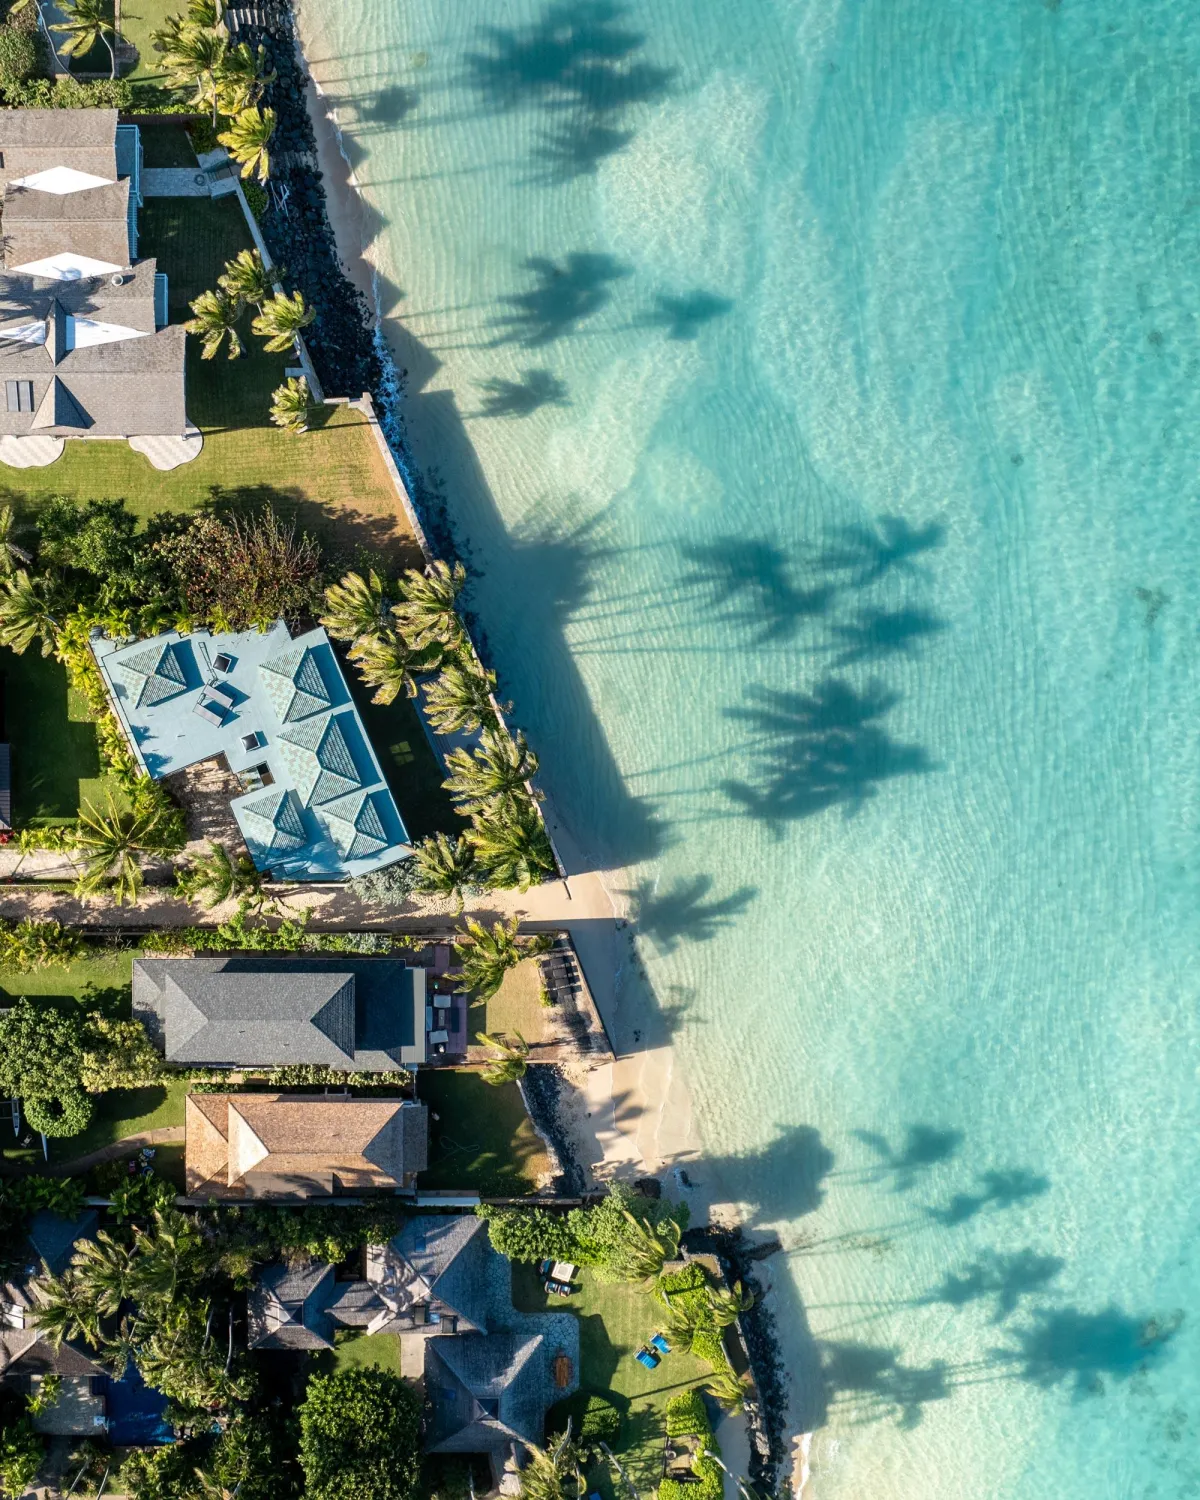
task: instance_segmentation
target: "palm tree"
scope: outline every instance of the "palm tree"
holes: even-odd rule
[[[265,47],[260,45],[255,53],[246,42],[227,50],[219,78],[219,100],[222,113],[229,115],[238,115],[257,106],[266,87],[278,77],[274,70],[267,71],[267,56]]]
[[[326,589],[324,598],[327,612],[320,619],[320,624],[336,639],[353,643],[365,638],[374,638],[391,633],[387,623],[389,607],[383,581],[372,568],[365,576],[355,572],[347,573],[339,582]]]
[[[499,799],[510,801],[528,798],[525,784],[538,770],[538,761],[520,732],[514,737],[498,727],[482,731],[479,745],[473,754],[461,747],[454,750],[445,758],[452,775],[442,784],[465,813],[488,810]]]
[[[518,1081],[524,1077],[527,1070],[529,1046],[519,1032],[514,1033],[515,1040],[511,1041],[499,1035],[480,1031],[476,1036],[480,1044],[492,1048],[497,1055],[486,1062],[482,1077],[485,1083],[495,1086]]]
[[[426,715],[439,733],[472,732],[482,725],[494,723],[494,710],[491,698],[496,688],[496,675],[489,671],[478,672],[467,658],[447,663],[436,680],[425,688]]]
[[[172,87],[193,87],[192,104],[211,106],[213,129],[217,125],[222,73],[228,45],[226,37],[216,30],[188,21],[163,38],[167,43],[162,62]]]
[[[436,670],[437,658],[431,651],[418,651],[393,633],[380,637],[364,637],[356,641],[348,653],[350,658],[358,664],[364,683],[376,689],[372,701],[378,704],[392,703],[402,689],[410,699],[418,695],[417,675]]]
[[[507,971],[526,957],[545,952],[552,946],[553,939],[547,934],[523,938],[518,936],[520,918],[514,917],[507,922],[497,921],[490,930],[474,919],[466,919],[466,937],[454,941],[454,950],[462,969],[459,992],[474,992],[478,999],[485,1000],[497,992]]]
[[[448,649],[457,649],[465,643],[465,633],[456,606],[458,596],[466,582],[466,572],[463,564],[456,562],[452,567],[438,559],[430,565],[426,573],[413,569],[406,572],[401,583],[402,601],[392,609],[404,636],[417,646],[435,642]]]
[[[306,377],[290,377],[273,392],[270,414],[271,421],[285,431],[298,434],[308,431],[307,415],[311,404],[309,388]]]
[[[35,640],[40,641],[42,657],[48,656],[56,645],[59,626],[56,616],[59,600],[53,581],[46,578],[31,578],[23,567],[0,581],[0,643],[21,655]]]
[[[459,913],[463,910],[465,889],[471,882],[476,873],[474,852],[467,837],[462,834],[455,840],[442,831],[415,845],[413,857],[418,873],[418,890],[454,896],[457,900]]]
[[[90,804],[81,809],[74,847],[84,856],[85,866],[77,881],[77,894],[84,896],[96,893],[111,879],[113,899],[118,905],[125,901],[135,905],[144,880],[139,854],[157,852],[165,848],[159,810],[138,812],[132,809],[119,809],[110,792],[107,812],[101,812]]]
[[[269,144],[276,126],[276,112],[269,108],[261,110],[255,107],[241,110],[232,119],[227,130],[218,134],[218,140],[241,166],[243,175],[256,173],[260,182],[265,184],[270,174]]]
[[[110,77],[116,79],[115,52],[109,38],[115,35],[115,29],[108,15],[105,0],[58,0],[58,6],[67,19],[50,27],[55,32],[68,34],[69,39],[62,45],[61,52],[68,57],[83,57],[99,40],[103,42],[110,55],[111,65]]]
[[[136,1286],[139,1298],[161,1298],[169,1302],[180,1288],[198,1273],[202,1267],[201,1242],[198,1229],[186,1215],[174,1209],[166,1210],[156,1209],[154,1215],[154,1229],[139,1238],[135,1275]]]
[[[243,249],[230,261],[226,262],[223,274],[218,277],[217,284],[230,300],[239,304],[253,304],[261,308],[272,292],[272,273],[267,270],[257,249]]]
[[[649,1281],[660,1274],[666,1261],[677,1258],[682,1235],[682,1227],[677,1220],[666,1216],[656,1225],[647,1218],[638,1218],[627,1209],[622,1212],[626,1223],[625,1236],[613,1264],[613,1269],[624,1279],[630,1281]]]
[[[110,1369],[115,1380],[122,1381],[131,1363],[135,1363],[141,1345],[139,1324],[130,1322],[129,1318],[122,1318],[118,1330],[104,1340],[104,1349],[101,1355],[102,1362]]]
[[[708,1307],[714,1323],[719,1328],[734,1324],[741,1314],[751,1309],[755,1303],[754,1292],[744,1288],[741,1281],[736,1281],[732,1288],[718,1287],[708,1287],[707,1292]]]
[[[36,1317],[39,1334],[55,1351],[60,1348],[64,1340],[84,1339],[90,1346],[97,1347],[100,1341],[100,1317],[95,1304],[69,1270],[59,1277],[52,1276],[43,1262],[44,1275],[31,1284],[37,1302]]]
[[[307,307],[302,292],[296,291],[290,298],[282,293],[276,293],[263,306],[252,324],[253,331],[266,339],[265,349],[269,352],[276,353],[290,351],[294,346],[296,334],[303,328],[311,324],[315,317],[315,311]]]
[[[7,504],[0,507],[0,574],[9,575],[14,571],[14,559],[27,566],[31,564],[33,559],[31,554],[11,540],[15,518],[13,507]]]
[[[233,859],[221,843],[210,842],[210,854],[197,858],[189,869],[178,872],[176,879],[179,892],[190,900],[200,899],[206,907],[211,908],[233,899],[247,899],[260,906],[265,899],[262,874],[245,854]]]
[[[518,800],[501,803],[474,817],[468,836],[475,850],[477,861],[487,875],[488,884],[496,888],[525,890],[557,874],[557,864],[544,826],[536,808],[526,797]]]
[[[197,26],[218,30],[224,27],[224,16],[227,7],[223,0],[189,0],[187,11],[187,22]]]
[[[202,293],[189,304],[195,317],[184,324],[185,331],[202,338],[202,359],[214,359],[226,337],[229,341],[228,359],[237,359],[244,350],[236,326],[242,311],[242,304],[220,291],[209,290]]]
[[[745,1407],[746,1387],[730,1366],[727,1364],[716,1369],[705,1382],[707,1389],[728,1413],[735,1415]]]
[[[580,1449],[571,1441],[570,1426],[554,1450],[544,1450],[531,1444],[525,1444],[529,1461],[520,1473],[519,1492],[521,1500],[578,1500],[585,1492],[586,1486],[582,1470]]]
[[[131,1291],[134,1283],[133,1258],[128,1247],[115,1241],[106,1230],[99,1230],[94,1239],[77,1240],[71,1265],[75,1285],[102,1316],[113,1316]]]

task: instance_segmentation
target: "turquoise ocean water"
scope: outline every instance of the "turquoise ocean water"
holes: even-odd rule
[[[627,1046],[675,1038],[709,1156],[693,1171],[785,1240],[775,1277],[797,1422],[813,1428],[813,1491],[820,1500],[1117,1500],[1200,1495],[1198,785],[1197,464],[1200,418],[1200,19],[1180,0],[667,0],[621,7],[593,0],[303,0],[371,217],[367,236],[410,389],[404,413],[415,453],[480,570],[473,600],[564,825],[640,909],[639,948],[656,999],[628,990],[619,1023]]]

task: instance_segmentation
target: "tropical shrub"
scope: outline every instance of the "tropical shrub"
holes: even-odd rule
[[[49,1137],[70,1137],[80,1133],[89,1125],[93,1112],[92,1099],[81,1089],[66,1088],[53,1095],[32,1095],[24,1099],[23,1108],[26,1121],[32,1129]]]
[[[694,1388],[668,1398],[665,1409],[666,1431],[668,1437],[688,1435],[708,1436],[712,1429],[700,1389]]]
[[[413,1500],[418,1491],[420,1472],[420,1402],[411,1387],[394,1374],[376,1367],[344,1369],[331,1375],[310,1377],[300,1415],[300,1461],[304,1472],[306,1500]]]
[[[83,1036],[83,1051],[80,1068],[80,1084],[89,1093],[100,1093],[110,1089],[138,1087],[154,1081],[163,1073],[163,1061],[140,1021],[93,1014],[89,1017]]]
[[[0,1094],[24,1100],[36,1097],[43,1098],[79,1092],[84,1042],[83,1017],[48,1002],[35,1003],[24,996],[0,1016]]]
[[[224,517],[205,513],[188,518],[176,531],[167,530],[154,542],[152,550],[174,578],[187,614],[195,621],[219,630],[267,629],[277,618],[292,620],[317,612],[321,597],[321,554],[317,541],[290,522],[283,522],[268,508],[253,515]]]
[[[14,923],[8,919],[0,918],[0,967],[25,974],[44,967],[69,965],[82,955],[86,947],[85,940],[77,930],[63,927],[58,921],[37,922],[27,919]]]
[[[45,1452],[43,1439],[35,1430],[29,1415],[21,1415],[14,1420],[6,1421],[0,1429],[0,1486],[9,1495],[22,1497],[32,1484],[40,1468]]]
[[[125,1176],[114,1184],[110,1190],[110,1210],[119,1224],[135,1220],[146,1221],[152,1219],[156,1211],[164,1211],[173,1205],[175,1188],[168,1182],[149,1171],[130,1174],[126,1171]]]
[[[554,1434],[565,1432],[569,1420],[573,1439],[583,1446],[599,1442],[614,1444],[619,1438],[622,1418],[619,1409],[606,1399],[595,1393],[580,1391],[567,1400],[556,1404],[547,1414],[547,1432]]]
[[[420,870],[410,858],[361,876],[354,877],[346,883],[346,890],[367,905],[386,908],[403,904],[417,889],[420,879]]]
[[[45,71],[45,49],[37,32],[6,24],[0,27],[0,90],[7,94],[8,90],[25,83]]]
[[[566,1217],[538,1208],[531,1209],[483,1205],[476,1209],[476,1214],[487,1222],[489,1238],[493,1248],[512,1262],[537,1263],[545,1259],[574,1261],[578,1262],[586,1259]]]

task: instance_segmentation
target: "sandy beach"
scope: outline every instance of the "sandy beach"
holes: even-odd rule
[[[569,879],[523,893],[492,893],[467,907],[472,914],[518,915],[532,927],[551,924],[568,928],[619,1057],[616,1063],[591,1070],[577,1069],[568,1077],[574,1089],[561,1100],[563,1123],[575,1140],[579,1161],[590,1167],[597,1180],[667,1174],[666,1187],[677,1194],[681,1190],[669,1177],[672,1168],[696,1161],[701,1152],[690,1103],[672,1046],[639,1047],[640,977],[625,913],[599,871],[592,870],[553,811],[553,765],[543,770],[547,793],[544,810]],[[340,140],[335,100],[328,91],[327,51],[303,5],[296,7],[309,78],[307,102],[314,129],[327,206],[343,269],[381,318],[375,270],[364,244],[369,213]],[[693,1217],[702,1220],[709,1205],[693,1202]],[[395,358],[397,351],[385,317],[382,327]]]

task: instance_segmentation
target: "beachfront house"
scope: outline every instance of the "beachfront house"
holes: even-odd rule
[[[311,1064],[349,1072],[379,1073],[415,1068],[427,1059],[426,971],[394,958],[341,954],[334,956],[205,955],[175,959],[141,957],[133,963],[132,1010],[171,1066],[212,1068],[259,1068]]]
[[[248,1299],[250,1348],[316,1350],[332,1347],[338,1329],[355,1328],[367,1334],[397,1334],[403,1341],[402,1364],[415,1371],[423,1369],[427,1414],[424,1445],[431,1453],[485,1455],[497,1480],[506,1468],[524,1464],[527,1444],[541,1446],[548,1408],[578,1389],[579,1323],[573,1313],[518,1313],[511,1302],[511,1265],[490,1246],[486,1223],[471,1214],[414,1214],[386,1245],[367,1246],[360,1276],[342,1279],[331,1265],[271,1266],[261,1273]]]
[[[301,1199],[415,1190],[417,1173],[427,1166],[427,1109],[414,1101],[397,1098],[360,1098],[243,1092],[226,1094],[188,1094],[185,1111],[185,1179],[187,1192],[195,1197],[229,1199]]]
[[[255,866],[283,881],[340,880],[377,870],[412,854],[408,835],[325,631],[318,627],[294,638],[282,620],[263,633],[170,632],[124,644],[96,634],[91,642],[115,712],[141,768],[155,780],[212,762],[235,783],[230,808]]]
[[[138,260],[137,211],[142,202],[140,132],[135,124],[119,124],[116,109],[0,110],[0,374],[5,398],[0,403],[0,461],[14,467],[40,467],[60,457],[67,439],[125,439],[159,469],[173,468],[197,456],[201,435],[188,422],[185,406],[185,331],[167,320],[167,283],[153,259]]]

